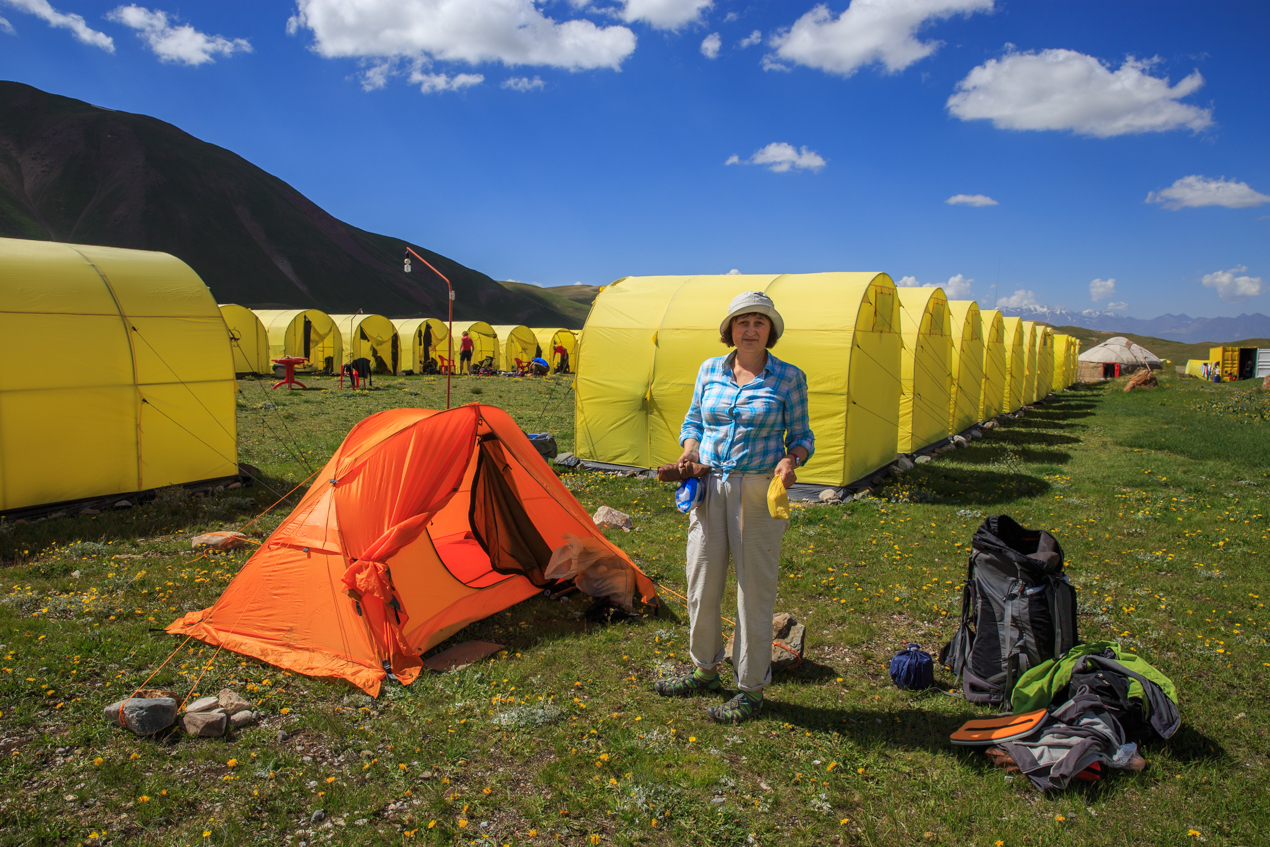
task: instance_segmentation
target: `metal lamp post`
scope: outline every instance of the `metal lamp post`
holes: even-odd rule
[[[407,246],[404,262],[404,273],[411,273],[411,255],[429,268],[446,283],[448,291],[448,357],[446,393],[446,409],[451,409],[451,376],[454,368],[453,345],[453,315],[454,293],[450,280],[420,255]]]

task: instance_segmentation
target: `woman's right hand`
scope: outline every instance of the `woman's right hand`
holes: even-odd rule
[[[700,463],[699,444],[695,439],[689,439],[684,442],[684,448],[683,452],[676,463],[681,469],[685,469],[688,463]]]

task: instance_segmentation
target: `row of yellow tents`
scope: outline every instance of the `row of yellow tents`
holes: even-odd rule
[[[868,477],[903,453],[915,453],[1002,413],[1013,412],[1075,382],[1080,341],[1037,323],[1003,316],[999,310],[983,310],[973,301],[948,301],[942,288],[897,287],[884,273],[824,273],[818,274],[627,277],[600,290],[584,328],[576,379],[576,455],[598,465],[651,468],[676,460],[681,452],[678,437],[702,360],[726,353],[717,329],[733,296],[745,291],[763,291],[773,298],[787,329],[772,353],[804,370],[808,380],[811,425],[816,437],[816,454],[799,474],[800,482],[840,487]]]
[[[229,331],[234,351],[235,370],[239,373],[271,374],[273,358],[304,357],[310,367],[320,370],[339,367],[358,358],[368,358],[377,373],[420,373],[440,366],[451,357],[448,323],[434,318],[391,319],[377,314],[328,314],[319,310],[254,310],[234,304],[220,305],[221,314]],[[481,321],[455,322],[452,357],[458,360],[461,334],[466,331],[473,342],[473,364],[488,360],[495,370],[516,370],[517,359],[526,366],[539,350],[554,371],[559,368],[561,356],[554,349],[561,346],[569,355],[570,369],[576,360],[577,333],[565,328],[533,328],[517,325],[494,325]]]

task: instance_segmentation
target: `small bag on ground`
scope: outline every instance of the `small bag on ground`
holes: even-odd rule
[[[890,675],[895,685],[902,690],[923,690],[934,686],[934,673],[933,662],[929,654],[924,651],[915,643],[909,643],[906,648],[895,654],[890,663]]]
[[[1058,542],[1049,532],[1024,528],[1006,515],[988,517],[974,534],[967,576],[963,588],[961,620],[957,632],[940,653],[940,662],[962,680],[965,697],[972,703],[1000,705],[1008,712],[1014,683],[1030,668],[1049,659],[1058,659],[1078,642],[1075,591],[1063,573],[1063,552]]]

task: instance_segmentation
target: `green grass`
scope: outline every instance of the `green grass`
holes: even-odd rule
[[[527,283],[508,281],[502,281],[499,283],[509,290],[520,294],[539,302],[567,318],[563,325],[567,328],[578,330],[582,328],[590,311],[591,305],[599,291],[599,286],[574,285],[542,287]]]
[[[188,548],[196,531],[240,527],[277,498],[262,486],[195,499],[174,492],[133,510],[0,528],[0,844],[704,844],[1016,845],[1261,844],[1270,837],[1265,791],[1270,720],[1265,585],[1270,480],[1264,398],[1243,384],[1217,386],[1165,376],[1156,392],[1120,393],[1121,381],[1078,389],[971,444],[891,481],[878,497],[836,507],[797,507],[784,542],[778,605],[808,625],[808,662],[774,680],[763,719],[737,727],[711,725],[700,700],[666,701],[651,691],[659,674],[686,667],[685,613],[672,602],[668,614],[600,628],[577,617],[584,603],[532,599],[455,635],[501,641],[508,652],[460,672],[427,676],[372,700],[342,684],[306,679],[226,653],[189,643],[150,684],[209,693],[230,684],[257,700],[265,722],[226,740],[138,739],[103,722],[100,708],[137,687],[180,642],[152,629],[212,602],[247,558],[243,552],[198,559]],[[890,684],[886,663],[908,640],[936,650],[954,629],[969,537],[984,515],[1001,512],[1057,534],[1079,593],[1082,638],[1116,638],[1171,676],[1179,686],[1184,727],[1170,743],[1147,748],[1148,769],[1044,797],[946,739],[965,719],[986,713],[945,691],[900,692]],[[241,457],[264,470],[268,486],[283,494],[327,459],[352,424],[380,408],[444,405],[443,380],[383,378],[371,392],[319,390],[284,395],[244,382],[239,408]],[[610,535],[649,573],[682,594],[685,518],[672,508],[670,486],[585,472],[563,472],[564,482],[589,510],[604,503],[632,514],[638,531]],[[572,396],[567,380],[456,379],[453,399],[502,405],[529,431],[554,431],[564,450],[571,446]],[[279,522],[282,506],[246,529],[261,539]]]

